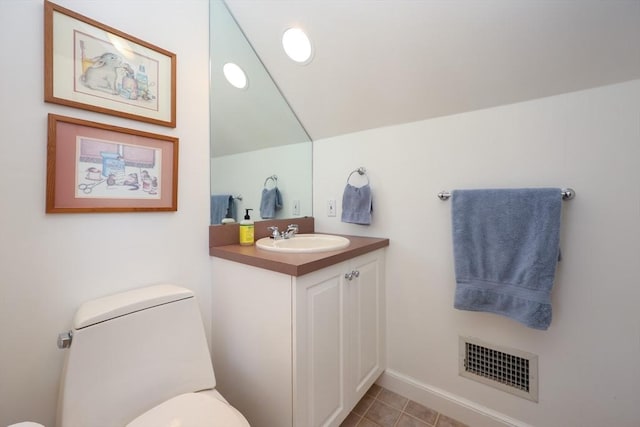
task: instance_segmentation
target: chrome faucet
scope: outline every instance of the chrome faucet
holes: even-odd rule
[[[283,238],[287,239],[293,237],[298,233],[299,229],[298,225],[296,224],[290,224],[285,232],[283,232]]]
[[[268,231],[270,232],[270,238],[277,240],[282,239],[288,239],[294,237],[298,233],[299,229],[297,224],[291,224],[287,226],[287,231],[280,232],[277,226],[268,227]]]
[[[277,240],[281,238],[279,231],[277,226],[271,226],[267,228],[270,233],[270,238]]]

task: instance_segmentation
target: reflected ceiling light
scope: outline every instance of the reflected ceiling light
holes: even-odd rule
[[[312,56],[312,48],[310,40],[303,30],[296,28],[290,28],[284,32],[282,39],[283,48],[288,56],[294,61],[303,64],[309,63]]]
[[[233,63],[226,63],[223,67],[223,72],[228,82],[233,86],[240,89],[244,89],[248,86],[248,82],[247,77],[245,73],[237,64]]]

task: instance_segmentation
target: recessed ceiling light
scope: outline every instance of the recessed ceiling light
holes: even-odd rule
[[[226,63],[223,67],[223,72],[225,76],[229,83],[235,87],[240,89],[244,89],[248,86],[248,82],[247,77],[245,73],[237,64],[233,63]]]
[[[286,53],[293,61],[304,64],[309,63],[312,56],[312,46],[310,40],[303,30],[296,28],[290,28],[284,32],[282,39],[283,47]]]

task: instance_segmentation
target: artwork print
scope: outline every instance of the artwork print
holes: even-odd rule
[[[119,143],[114,141],[106,141],[77,135],[76,142],[76,183],[75,198],[107,198],[160,199],[162,169],[161,150],[152,148]]]
[[[74,91],[91,96],[109,99],[113,101],[134,105],[141,108],[158,111],[158,61],[137,53],[129,47],[125,41],[116,36],[111,36],[111,41],[99,39],[79,31],[74,31]]]

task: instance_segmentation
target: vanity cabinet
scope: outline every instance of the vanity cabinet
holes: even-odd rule
[[[338,426],[385,368],[384,319],[384,249],[379,249],[301,276],[292,276],[213,257],[213,281],[212,356],[218,387],[223,395],[246,416],[252,427],[295,427]]]

